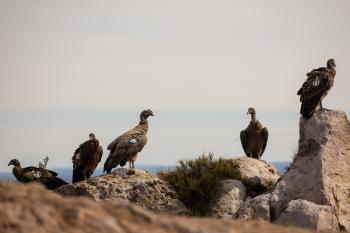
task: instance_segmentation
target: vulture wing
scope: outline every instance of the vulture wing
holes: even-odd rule
[[[140,130],[136,128],[132,130],[125,133],[113,141],[108,147],[111,151],[104,165],[104,171],[110,172],[112,168],[113,168],[119,165],[124,166],[129,159],[136,154],[141,151],[147,142],[147,138],[144,132]]]
[[[316,109],[324,94],[331,88],[332,84],[331,77],[332,79],[332,75],[326,68],[322,67],[323,68],[316,69],[312,71],[307,74],[308,78],[303,84],[302,88],[297,93],[300,97],[302,104],[300,112],[306,119],[310,118]]]
[[[247,149],[247,137],[245,129],[244,131],[243,129],[240,133],[240,138],[242,146],[243,149],[247,156],[246,147]]]
[[[58,176],[59,175],[55,172],[51,170],[47,170],[50,174],[54,176]]]
[[[22,173],[24,174],[28,172],[30,172],[36,169],[36,170],[39,169],[33,166],[29,166],[29,167],[22,168]]]
[[[94,141],[89,140],[80,145],[79,148],[76,149],[74,154],[72,158],[73,166],[73,183],[84,180],[85,178],[89,178],[92,175],[101,159],[102,154],[99,148],[99,144],[98,140],[92,140]]]
[[[261,137],[263,141],[263,146],[262,151],[260,157],[262,156],[266,148],[267,143],[268,139],[268,131],[266,127],[264,127],[261,132]]]

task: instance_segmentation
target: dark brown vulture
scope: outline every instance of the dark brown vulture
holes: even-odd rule
[[[73,174],[72,181],[73,183],[81,181],[91,177],[102,157],[103,151],[102,147],[99,145],[99,141],[95,137],[95,136],[92,132],[89,136],[89,140],[80,145],[76,150],[72,158],[73,166]]]
[[[53,171],[45,169],[48,160],[47,156],[44,160],[44,164],[40,163],[39,162],[39,167],[33,167],[33,166],[22,168],[19,161],[17,159],[13,159],[9,162],[8,166],[12,165],[14,166],[12,170],[13,174],[19,182],[23,183],[36,182],[42,183],[42,184],[46,186],[46,188],[52,190],[68,183],[66,182],[61,179],[57,177],[57,173]]]
[[[246,129],[241,131],[240,136],[242,146],[245,153],[248,157],[250,157],[255,158],[259,160],[263,154],[265,150],[267,144],[268,136],[268,132],[267,128],[262,126],[260,122],[256,119],[256,114],[255,109],[251,107],[250,109],[249,107],[247,114],[251,114],[251,120],[247,128]]]
[[[148,122],[148,116],[154,116],[152,111],[148,109],[141,112],[140,117],[140,121],[138,125],[131,130],[123,134],[114,140],[107,148],[107,149],[111,151],[104,165],[104,172],[110,173],[113,168],[119,165],[123,167],[129,161],[129,168],[135,168],[134,163],[137,158],[138,153],[143,149],[147,142]]]
[[[316,69],[312,70],[311,72],[307,73],[307,79],[297,93],[297,95],[300,95],[300,100],[302,103],[300,112],[305,119],[309,119],[314,113],[318,106],[322,109],[322,101],[328,93],[332,87],[334,82],[334,78],[336,74],[335,66],[336,67],[334,59],[329,59],[327,63],[327,67],[323,67]]]

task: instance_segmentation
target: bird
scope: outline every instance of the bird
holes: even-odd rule
[[[98,164],[101,160],[103,153],[103,148],[99,145],[99,141],[98,141],[93,133],[89,133],[89,139],[83,143],[76,149],[72,158],[73,167],[73,171],[72,182],[73,183],[79,182],[91,177],[95,170]]]
[[[327,62],[327,67],[321,67],[317,69],[312,70],[311,72],[307,73],[307,78],[300,89],[299,89],[297,93],[300,97],[301,107],[300,112],[304,119],[309,119],[313,114],[316,110],[319,105],[319,109],[323,109],[322,101],[328,93],[334,84],[334,80],[336,73],[335,66],[336,68],[335,60],[331,58]]]
[[[268,137],[268,130],[267,128],[262,126],[260,122],[256,119],[256,112],[254,108],[250,107],[248,110],[247,115],[250,114],[251,116],[251,120],[247,128],[246,129],[241,131],[240,133],[240,137],[242,146],[245,153],[248,157],[255,158],[259,160],[263,154],[266,148]]]
[[[47,189],[52,190],[57,188],[68,183],[57,177],[58,175],[56,172],[49,170],[45,168],[47,164],[48,160],[48,156],[44,160],[44,164],[40,163],[39,162],[39,167],[30,166],[28,167],[22,168],[19,161],[17,159],[13,159],[8,163],[8,167],[9,166],[13,165],[12,173],[16,178],[19,182],[23,183],[36,182],[43,184]]]
[[[122,167],[129,161],[129,168],[135,168],[135,164],[134,164],[138,154],[144,147],[147,143],[148,121],[148,116],[154,116],[153,112],[149,109],[147,110],[143,110],[140,115],[140,120],[138,125],[129,131],[125,132],[125,133],[118,137],[112,142],[108,146],[107,148],[110,152],[108,157],[104,164],[104,172],[110,173],[113,168],[119,165]]]

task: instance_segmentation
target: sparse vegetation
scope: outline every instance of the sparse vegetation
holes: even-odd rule
[[[220,185],[219,181],[226,179],[240,179],[240,172],[229,163],[222,158],[214,159],[214,154],[210,153],[208,155],[204,154],[193,160],[180,160],[175,169],[165,172],[160,172],[158,175],[172,186],[178,194],[181,201],[190,209],[191,209],[194,215],[198,215],[205,216],[209,214],[210,208],[219,193]]]

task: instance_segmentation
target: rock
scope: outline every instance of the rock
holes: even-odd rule
[[[92,198],[97,201],[104,200],[112,200],[129,201],[146,208],[159,213],[188,214],[190,211],[178,200],[175,192],[165,182],[154,175],[141,170],[132,170],[121,168],[122,169],[117,169],[110,174],[94,177],[84,181],[63,186],[55,190],[59,194],[67,196],[86,196]]]
[[[318,205],[308,201],[304,200],[293,200],[288,203],[288,206],[282,213],[275,223],[290,226],[296,226],[306,228],[315,229],[319,231],[338,231],[338,222],[333,212],[332,207],[324,205]]]
[[[225,233],[253,233],[257,232],[262,233],[306,233],[311,231],[288,227],[276,226],[261,222],[243,222],[239,221],[203,218],[194,218],[174,216],[163,214],[155,214],[148,211],[135,205],[128,203],[116,201],[103,201],[97,202],[85,197],[73,197],[67,198],[50,191],[48,191],[36,184],[19,184],[2,182],[0,185],[0,232],[13,233],[92,233],[96,232],[101,233],[109,233],[113,232],[124,233]]]
[[[260,195],[253,198],[248,198],[244,203],[239,211],[237,219],[242,220],[259,220],[270,221],[270,203],[271,195],[272,194],[268,193],[266,194]]]
[[[273,165],[261,160],[259,160],[247,157],[240,157],[234,158],[229,160],[233,167],[238,168],[241,174],[241,180],[247,188],[248,195],[255,196],[264,192],[268,189],[274,186],[280,177],[281,176],[278,171]]]
[[[272,217],[274,220],[279,219],[281,214],[289,207],[288,203],[293,200],[301,199],[320,205],[325,205],[330,207],[334,210],[335,216],[338,221],[340,230],[350,231],[350,146],[350,124],[344,111],[317,110],[309,120],[300,119],[300,135],[298,151],[292,164],[288,171],[284,174],[272,193],[271,201]],[[333,221],[333,218],[329,216],[329,221]]]
[[[211,210],[211,216],[229,219],[235,218],[239,209],[240,209],[246,197],[245,188],[242,182],[232,179],[228,179],[220,182],[221,189],[220,192],[219,197],[215,204]]]

